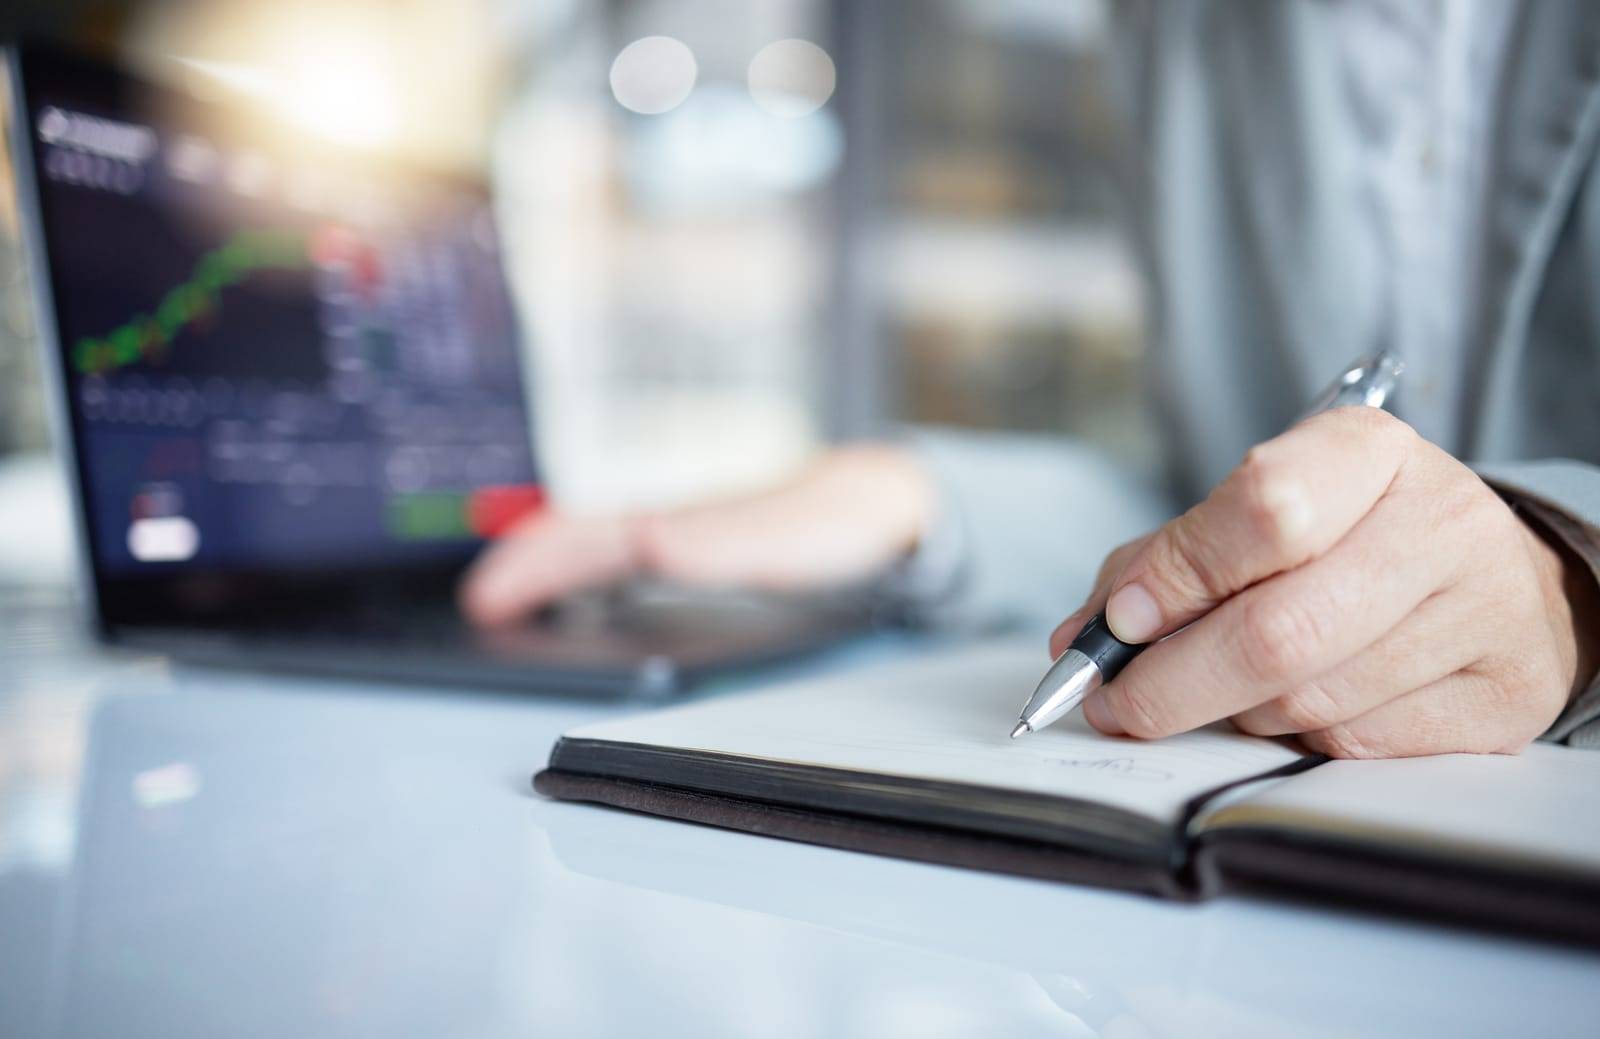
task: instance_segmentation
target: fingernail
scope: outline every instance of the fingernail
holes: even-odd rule
[[[1110,735],[1121,735],[1125,733],[1100,693],[1096,692],[1086,697],[1082,705],[1084,716],[1097,730]]]
[[[1106,607],[1106,618],[1111,631],[1124,642],[1143,643],[1153,637],[1159,630],[1162,620],[1159,608],[1152,596],[1139,584],[1135,583],[1124,586],[1111,597]]]
[[[511,590],[511,586],[507,580],[494,571],[489,571],[472,576],[468,579],[463,588],[462,598],[469,603],[474,613],[486,616],[497,613],[502,607]]]

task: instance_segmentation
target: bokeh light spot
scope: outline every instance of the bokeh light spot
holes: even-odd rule
[[[755,102],[771,114],[787,118],[799,118],[813,113],[828,101],[835,89],[836,75],[834,63],[821,47],[802,39],[784,39],[766,45],[753,57],[748,69],[748,87]]]
[[[694,86],[698,70],[694,57],[687,45],[673,37],[651,36],[633,41],[616,56],[610,71],[610,84],[617,101],[629,110],[642,114],[660,114],[675,108],[687,98]]]

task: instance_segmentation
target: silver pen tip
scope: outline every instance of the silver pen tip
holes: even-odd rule
[[[1010,738],[1015,739],[1024,733],[1033,731],[1027,722],[1019,720],[1016,725],[1010,733]]]

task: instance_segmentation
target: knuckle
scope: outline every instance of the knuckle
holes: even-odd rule
[[[1477,703],[1479,711],[1490,712],[1503,717],[1516,715],[1541,686],[1547,677],[1541,661],[1531,656],[1517,655],[1499,661],[1492,678],[1479,674],[1470,675],[1465,682],[1469,697]]]
[[[1234,474],[1234,487],[1243,521],[1254,539],[1268,558],[1280,562],[1298,561],[1305,553],[1311,513],[1300,478],[1278,461],[1272,444],[1252,447]]]
[[[1279,698],[1277,707],[1285,722],[1295,732],[1307,732],[1326,729],[1337,722],[1341,713],[1338,703],[1317,683],[1306,683]]]
[[[1503,536],[1517,520],[1510,507],[1474,473],[1452,460],[1453,464],[1439,475],[1435,485],[1426,489],[1437,508],[1436,520],[1469,539]]]
[[[1323,638],[1322,624],[1314,612],[1302,605],[1265,598],[1247,604],[1240,620],[1237,649],[1241,663],[1249,677],[1262,684],[1272,685],[1289,681],[1305,669]]]
[[[1509,523],[1517,522],[1509,509],[1493,494],[1462,493],[1459,488],[1437,486],[1424,488],[1408,488],[1406,493],[1414,504],[1416,513],[1432,533],[1431,544],[1439,554],[1436,562],[1441,581],[1454,581],[1466,577],[1485,582],[1487,586],[1501,585],[1510,574],[1503,564],[1503,557],[1489,548],[1504,545]]]
[[[1271,499],[1269,489],[1275,481],[1277,469],[1274,459],[1276,452],[1271,442],[1252,446],[1232,475],[1232,479],[1246,510],[1247,516],[1254,520],[1271,519],[1270,509],[1267,504]]]
[[[1466,692],[1475,715],[1492,720],[1497,739],[1490,750],[1520,749],[1545,731],[1558,717],[1565,704],[1565,696],[1551,694],[1552,690],[1564,690],[1566,685],[1558,668],[1551,666],[1544,658],[1532,659],[1516,656],[1500,662],[1493,674],[1471,673],[1464,675]]]
[[[1172,524],[1151,544],[1151,565],[1142,580],[1153,586],[1151,590],[1157,600],[1171,606],[1183,606],[1214,601],[1225,596],[1229,590],[1221,573],[1210,562],[1201,538],[1195,533],[1191,515],[1187,515]]]
[[[1447,454],[1430,443],[1405,421],[1382,409],[1362,406],[1347,406],[1314,417],[1310,420],[1330,423],[1342,442],[1367,458],[1370,464],[1390,472],[1393,478],[1426,470],[1431,467],[1417,465],[1419,454],[1431,452],[1449,458]]]
[[[1128,734],[1143,739],[1158,739],[1179,731],[1172,718],[1171,713],[1159,696],[1140,684],[1123,682],[1108,688],[1107,701],[1118,721]]]
[[[1430,493],[1431,507],[1428,511],[1434,528],[1443,532],[1455,544],[1463,547],[1497,543],[1505,531],[1504,517],[1497,515],[1496,510],[1472,495],[1436,491]],[[1474,561],[1469,557],[1461,561],[1465,564]]]
[[[1234,473],[1235,477],[1241,480],[1260,480],[1273,468],[1272,459],[1275,454],[1275,445],[1271,440],[1253,445],[1246,452]]]
[[[1274,476],[1280,469],[1277,460],[1279,453],[1279,445],[1274,441],[1265,441],[1249,448],[1232,475],[1244,490],[1257,490],[1271,483]]]
[[[1371,759],[1385,756],[1377,747],[1359,737],[1346,725],[1338,724],[1301,735],[1301,741],[1316,751],[1333,758],[1344,759]]]

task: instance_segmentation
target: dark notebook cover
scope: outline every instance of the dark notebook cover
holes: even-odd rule
[[[1368,845],[1306,838],[1265,828],[1203,833],[1182,843],[1183,852],[1166,863],[1142,862],[1050,842],[975,833],[971,831],[715,794],[636,779],[621,779],[550,768],[534,776],[534,789],[551,798],[601,804],[673,819],[829,847],[1053,881],[1069,882],[1189,901],[1230,893],[1289,898],[1345,908],[1403,914],[1448,923],[1484,927],[1600,947],[1600,878],[1554,880]]]
[[[558,741],[534,787],[549,796],[831,847],[1193,901],[1229,892],[1288,897],[1525,931],[1600,945],[1600,838],[1584,818],[1600,808],[1600,754],[1543,746],[1514,757],[1461,755],[1385,762],[1332,762],[1219,726],[1156,742],[1108,739],[1074,718],[1019,743],[1006,739],[1004,722],[1039,669],[1037,647],[996,644],[962,647],[585,727]]]

